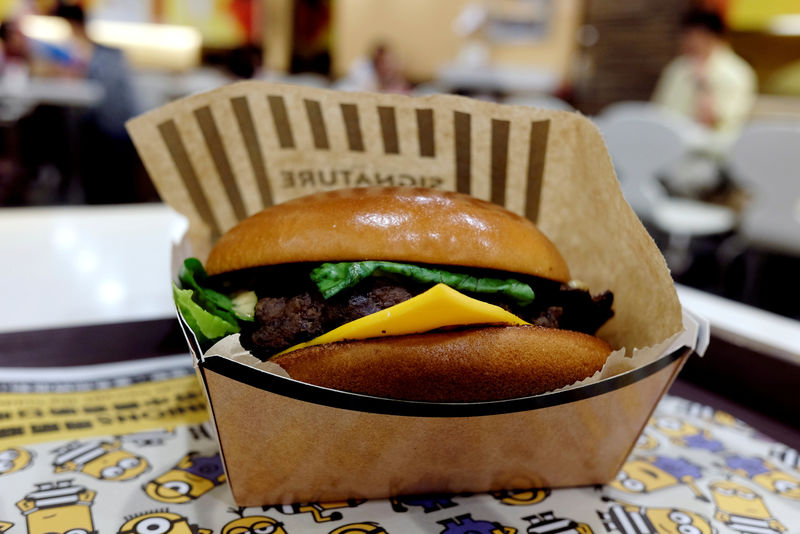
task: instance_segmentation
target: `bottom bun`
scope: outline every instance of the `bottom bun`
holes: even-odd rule
[[[607,343],[594,336],[576,332],[535,326],[499,326],[316,345],[284,354],[270,360],[284,368],[293,379],[329,388],[376,396],[410,400],[441,402],[470,402],[506,399],[534,395],[562,387],[583,379],[601,369],[612,349]]]

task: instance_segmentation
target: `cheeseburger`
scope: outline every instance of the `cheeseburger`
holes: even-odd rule
[[[462,194],[429,189],[393,187],[348,189],[315,194],[270,207],[240,222],[217,241],[203,267],[197,259],[187,259],[174,295],[184,318],[206,348],[217,339],[236,333],[242,346],[261,360],[269,360],[283,367],[292,378],[321,386],[382,397],[443,402],[488,401],[539,394],[587,378],[602,367],[612,348],[593,334],[613,315],[611,292],[592,295],[584,285],[571,279],[566,263],[551,241],[530,221],[499,206]]]

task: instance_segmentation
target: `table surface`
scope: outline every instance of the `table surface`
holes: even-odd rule
[[[753,464],[800,483],[800,470],[786,458],[800,447],[800,431],[773,420],[749,406],[749,398],[724,398],[679,378],[661,404],[624,470],[627,477],[644,463],[650,473],[654,468],[694,470],[679,482],[641,494],[631,494],[623,485],[559,490],[540,490],[350,502],[334,505],[311,503],[266,508],[237,508],[221,478],[211,482],[204,494],[182,504],[168,503],[169,512],[145,512],[165,505],[143,488],[195,461],[220,465],[217,444],[200,408],[193,376],[168,370],[173,355],[189,357],[174,314],[169,285],[170,244],[185,231],[185,220],[161,204],[126,206],[0,210],[0,249],[16,262],[0,262],[0,292],[11,305],[0,308],[0,366],[7,369],[0,376],[0,404],[40,402],[44,397],[2,392],[3,383],[13,390],[20,366],[35,369],[31,376],[84,384],[100,362],[128,362],[135,367],[143,363],[156,380],[151,398],[138,403],[125,396],[150,386],[136,382],[142,377],[108,376],[101,381],[119,385],[103,393],[116,409],[167,402],[161,413],[194,414],[184,421],[159,421],[163,428],[143,430],[129,426],[72,438],[6,448],[0,438],[0,475],[14,484],[3,486],[0,510],[0,532],[12,524],[10,534],[39,516],[22,516],[12,503],[38,500],[54,491],[63,496],[79,490],[93,492],[88,506],[100,531],[119,529],[131,514],[152,522],[175,520],[215,529],[260,521],[283,524],[285,532],[354,533],[423,530],[453,534],[484,528],[506,527],[536,533],[555,525],[583,522],[597,532],[615,532],[611,516],[639,520],[667,505],[715,524],[719,532],[739,532],[734,524],[716,515],[716,485],[724,482],[752,491],[767,504],[775,525],[798,525],[797,500],[789,494],[773,495],[734,463]],[[776,321],[759,311],[727,304],[684,288],[678,290],[684,305],[711,318],[712,331],[772,353],[788,363],[797,353],[791,341],[799,328],[792,322]],[[88,467],[72,460],[53,472],[58,459],[101,447],[116,461],[127,455],[146,462],[147,469],[128,482],[101,479]],[[682,422],[702,437],[703,446],[670,438],[670,429],[657,426],[660,419]],[[31,404],[28,410],[9,412],[11,419],[33,417],[42,410]],[[748,332],[747,323],[781,338]],[[45,432],[50,425],[31,422],[36,432]],[[14,438],[4,431],[10,421],[0,425],[0,437]],[[10,472],[2,466],[8,455],[13,456]],[[60,405],[68,401],[69,394],[58,399]],[[76,403],[87,397],[75,392]],[[27,454],[28,463],[18,465]]]
[[[171,245],[186,231],[186,220],[163,203],[113,206],[80,206],[45,208],[0,208],[0,248],[11,261],[0,262],[0,292],[13,306],[0,307],[0,334],[13,341],[13,348],[0,355],[0,365],[58,365],[59,344],[90,332],[91,346],[101,355],[110,342],[117,357],[133,358],[182,351],[180,334],[173,331],[174,309],[169,281]],[[678,286],[679,297],[686,307],[709,320],[713,338],[745,348],[755,355],[764,354],[800,370],[800,323],[780,316],[683,286]],[[166,339],[161,350],[146,343],[139,347],[130,340],[133,336],[125,324],[146,325],[158,343]],[[46,336],[59,342],[42,343],[44,329],[51,333]],[[738,409],[746,411],[747,399],[738,399]],[[125,343],[115,343],[115,339],[125,339]],[[21,362],[23,355],[29,363]]]

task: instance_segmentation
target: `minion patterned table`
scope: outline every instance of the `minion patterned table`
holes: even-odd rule
[[[800,531],[800,463],[797,452],[759,433],[727,413],[676,397],[664,397],[615,481],[605,486],[553,490],[540,488],[479,494],[405,496],[386,500],[358,500],[244,508],[236,507],[225,483],[224,472],[196,379],[184,360],[165,360],[171,366],[106,368],[105,374],[90,374],[78,383],[71,380],[0,381],[0,531],[12,534],[83,533],[161,534],[172,533],[274,534],[313,533],[335,534],[428,532],[446,534],[556,534],[565,533],[676,534],[743,533],[764,534]],[[281,461],[267,457],[258,461]]]

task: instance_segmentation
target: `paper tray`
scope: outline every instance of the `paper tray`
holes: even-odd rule
[[[213,414],[229,482],[237,504],[244,506],[438,492],[471,492],[543,486],[557,487],[604,483],[615,476],[661,396],[666,391],[692,349],[702,352],[702,335],[685,329],[681,307],[663,257],[624,199],[601,136],[593,124],[580,114],[494,104],[451,96],[412,98],[395,95],[350,93],[249,81],[173,102],[128,122],[132,138],[162,198],[190,220],[188,237],[193,249],[173,253],[173,277],[188,252],[204,260],[217,235],[264,207],[308,193],[342,187],[341,177],[363,177],[371,186],[390,177],[396,186],[411,176],[415,184],[457,191],[495,202],[534,221],[562,252],[572,275],[597,291],[613,291],[616,315],[597,334],[618,350],[648,355],[630,371],[567,391],[492,403],[434,404],[378,399],[301,384],[222,357],[202,357],[192,334],[184,325]],[[625,361],[616,371],[629,369]]]
[[[323,388],[280,376],[219,356],[203,357],[192,334],[180,319],[197,359],[198,374],[206,392],[235,502],[241,506],[388,497],[402,494],[475,492],[536,487],[559,487],[602,484],[614,478],[662,395],[667,391],[693,349],[690,345],[672,349],[648,364],[587,386],[529,397],[487,402],[459,403],[433,403],[380,398]],[[703,347],[708,333],[701,320],[693,346]]]

